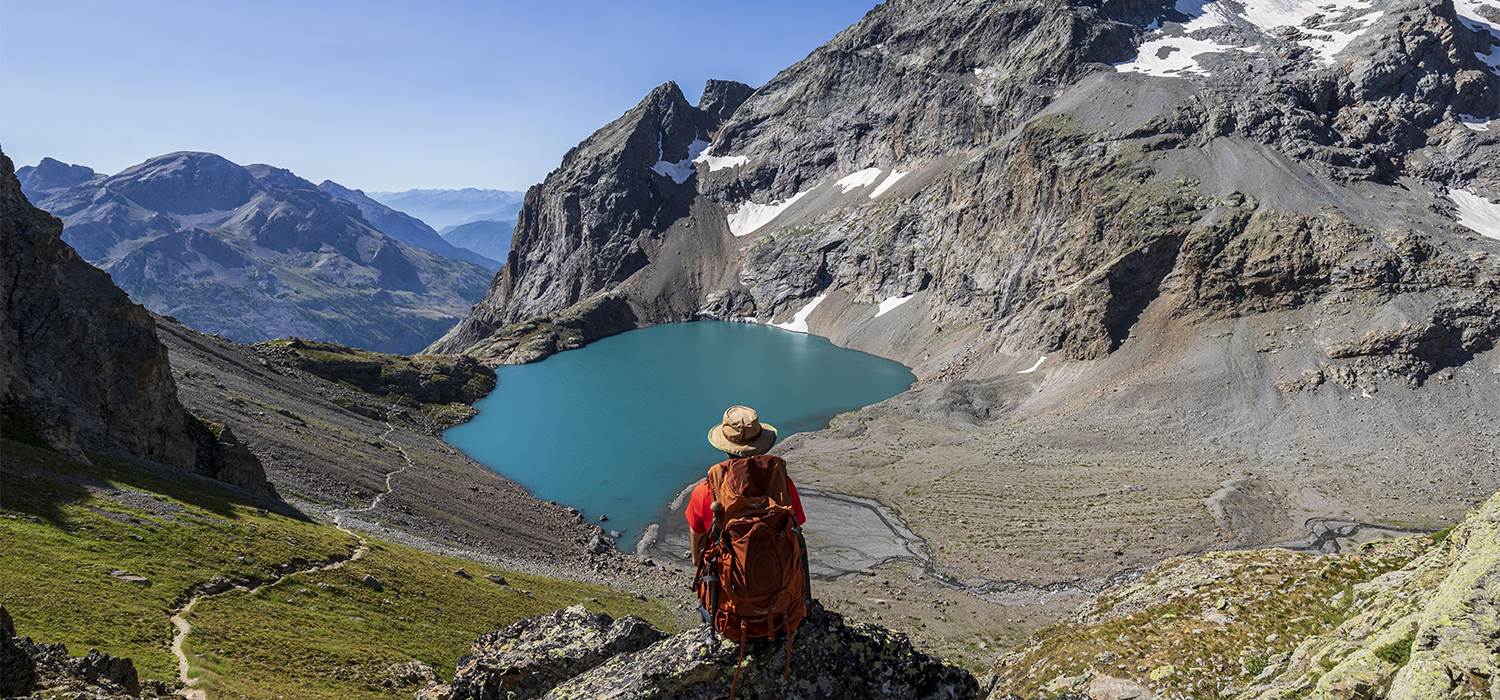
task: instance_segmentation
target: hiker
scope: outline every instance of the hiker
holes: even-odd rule
[[[805,519],[799,497],[782,458],[766,454],[778,439],[775,427],[760,423],[754,409],[732,405],[709,433],[709,442],[730,457],[709,469],[707,478],[694,489],[685,513],[691,529],[692,556],[695,566],[694,586],[700,601],[700,614],[714,632],[740,644],[740,657],[730,691],[730,700],[735,696],[746,643],[752,639],[772,640],[784,635],[787,647],[785,682],[791,666],[793,636],[806,615],[810,583],[805,543],[800,528]]]
[[[759,421],[757,412],[745,406],[733,406],[725,411],[722,422],[709,430],[708,441],[717,449],[727,454],[731,459],[766,454],[778,439],[776,427]],[[691,533],[691,557],[695,567],[702,566],[702,558],[712,524],[711,504],[714,500],[707,478],[696,486],[691,494],[686,514]],[[786,482],[791,504],[799,528],[806,519],[795,485],[788,475]]]

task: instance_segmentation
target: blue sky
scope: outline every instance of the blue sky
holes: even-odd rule
[[[0,145],[20,167],[49,156],[111,174],[153,156],[179,150],[213,151],[242,164],[261,162],[285,167],[314,182],[328,179],[366,190],[479,187],[519,190],[543,179],[568,148],[639,102],[652,88],[671,79],[695,102],[707,78],[733,79],[759,86],[859,19],[876,4],[875,0],[571,1],[532,2],[264,1],[0,0]]]

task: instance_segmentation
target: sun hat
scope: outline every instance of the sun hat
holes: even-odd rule
[[[717,449],[735,456],[744,457],[766,453],[777,441],[777,430],[773,425],[759,422],[757,412],[745,406],[733,406],[725,411],[721,424],[715,426],[708,432],[708,440]]]

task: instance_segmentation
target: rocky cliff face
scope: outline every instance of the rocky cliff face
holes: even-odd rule
[[[749,642],[741,663],[739,645],[715,637],[705,626],[670,636],[631,616],[617,621],[601,613],[588,613],[581,605],[519,622],[474,641],[472,653],[459,661],[454,681],[418,692],[423,700],[487,700],[537,698],[712,698],[728,696],[737,665],[742,664],[735,696],[747,699],[797,697],[812,699],[853,698],[925,698],[951,700],[977,697],[977,682],[968,672],[913,649],[905,637],[870,625],[846,625],[841,617],[814,604],[791,644],[761,640]]]
[[[165,348],[157,341],[151,316],[111,283],[109,276],[82,260],[60,237],[63,225],[54,217],[30,205],[22,194],[8,157],[0,160],[0,222],[3,226],[3,275],[0,279],[6,309],[0,375],[5,400],[36,422],[47,444],[76,455],[84,449],[139,457],[186,469],[194,464],[194,450],[183,429],[185,414],[178,403]]]
[[[750,90],[747,86],[717,81],[706,90],[700,108],[688,104],[676,84],[659,86],[638,106],[571,150],[544,183],[529,189],[514,234],[507,265],[467,320],[429,348],[431,352],[458,352],[479,342],[494,330],[545,313],[562,311],[591,296],[615,288],[650,262],[647,251],[658,248],[661,230],[688,216],[694,197],[694,161],[720,127],[721,115],[732,111]]]
[[[108,178],[95,178],[67,187],[42,190],[38,205],[63,219],[64,237],[85,259],[108,271],[117,284],[150,310],[171,315],[197,329],[248,342],[295,335],[391,352],[416,351],[441,335],[481,295],[490,272],[474,263],[452,260],[397,240],[373,228],[355,205],[336,198],[287,171],[263,165],[242,167],[210,153],[177,153],[153,159]]]
[[[1439,197],[1452,188],[1489,186],[1496,176],[1485,134],[1464,125],[1461,115],[1494,114],[1500,106],[1500,79],[1487,63],[1490,33],[1473,31],[1449,6],[1408,2],[1275,19],[1210,3],[1191,16],[1153,4],[1028,4],[887,2],[733,109],[705,103],[715,116],[730,115],[719,131],[678,116],[690,109],[667,87],[569,153],[560,169],[527,199],[511,266],[474,314],[495,328],[566,308],[596,293],[616,288],[632,293],[647,322],[682,320],[699,314],[766,319],[799,309],[821,293],[844,292],[839,307],[922,295],[931,326],[910,328],[921,336],[955,323],[980,325],[988,346],[1097,360],[1117,347],[1143,308],[1165,291],[1188,290],[1181,313],[1233,314],[1297,307],[1339,290],[1425,286],[1411,277],[1475,279],[1435,317],[1433,334],[1470,340],[1438,341],[1443,356],[1480,351],[1497,336],[1494,315],[1465,312],[1484,297],[1491,267],[1461,251],[1435,254],[1380,239],[1396,220],[1359,203],[1338,184],[1418,177]],[[1392,235],[1454,229],[1440,212],[1407,212]],[[662,171],[676,161],[692,167],[670,177],[652,172],[652,135],[659,135]],[[821,316],[829,332],[865,313],[862,306]],[[457,352],[479,340],[465,328],[434,348]],[[1164,66],[1160,56],[1193,52],[1192,60]],[[1366,253],[1382,259],[1333,275]],[[1423,205],[1397,186],[1405,209]],[[702,153],[686,146],[716,132]],[[1399,269],[1400,281],[1386,279],[1372,270]],[[1315,201],[1333,208],[1309,217]]]
[[[61,238],[62,224],[57,218],[30,205],[21,192],[9,159],[0,154],[0,265],[0,294],[5,300],[5,324],[0,327],[0,395],[4,403],[8,438],[35,438],[46,445],[81,458],[84,450],[137,457],[218,477],[253,491],[271,492],[257,459],[234,452],[232,434],[225,428],[195,441],[193,434],[201,428],[199,419],[184,411],[178,400],[166,349],[157,338],[153,317],[111,282],[109,275],[88,264]]]

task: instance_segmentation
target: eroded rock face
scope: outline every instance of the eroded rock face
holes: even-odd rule
[[[79,457],[83,450],[128,455],[186,469],[194,467],[195,450],[183,427],[185,414],[177,399],[166,348],[158,341],[151,316],[111,282],[110,276],[85,262],[60,237],[62,225],[58,219],[30,205],[21,192],[9,158],[0,153],[0,296],[5,302],[4,323],[0,328],[0,396],[36,425],[47,444]]]
[[[419,698],[619,698],[707,699],[727,696],[741,652],[739,645],[714,637],[705,626],[669,636],[632,617],[613,622],[605,615],[591,615],[576,607],[524,621],[475,642],[475,653],[461,661],[454,682],[418,693]],[[904,698],[958,699],[978,697],[978,684],[968,672],[915,650],[904,635],[871,625],[845,625],[841,617],[814,603],[792,643],[789,671],[786,642],[753,641],[745,649],[736,696],[750,700],[792,697],[809,699]],[[627,621],[628,635],[616,629]]]
[[[143,686],[131,659],[115,657],[95,649],[80,657],[70,657],[64,644],[34,643],[28,636],[17,640],[16,646],[34,665],[36,673],[34,691],[48,693],[48,697],[67,692],[95,700],[131,700],[143,696]],[[147,682],[145,697],[156,697],[169,694],[161,682]]]
[[[257,493],[276,496],[276,491],[265,475],[264,467],[257,456],[238,440],[228,425],[212,422],[188,414],[186,421],[186,431],[192,439],[195,447],[195,471],[201,475]]]

